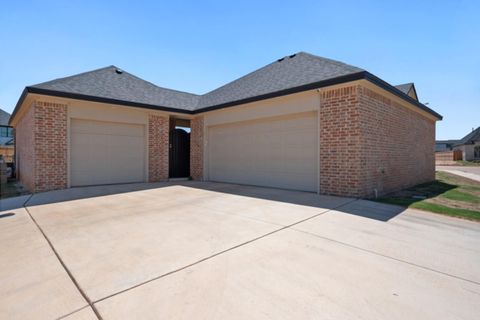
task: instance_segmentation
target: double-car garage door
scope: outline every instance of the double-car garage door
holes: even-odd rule
[[[70,126],[70,176],[71,186],[79,186],[137,182],[145,182],[145,132],[144,125],[87,120],[71,119]]]
[[[316,191],[318,187],[318,140],[317,119],[315,111],[289,116],[272,118],[260,120],[240,122],[208,127],[208,140],[207,145],[208,155],[208,178],[212,181],[226,182],[291,189],[309,191]]]

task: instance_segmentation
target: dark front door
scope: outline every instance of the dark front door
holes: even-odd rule
[[[170,178],[190,177],[190,133],[188,133],[184,130],[180,129],[173,129],[170,132],[169,159],[169,174]]]

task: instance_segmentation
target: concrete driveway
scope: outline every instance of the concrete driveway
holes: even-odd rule
[[[0,202],[0,240],[2,244],[0,261],[0,318],[11,319],[303,319],[434,319],[447,318],[476,319],[480,313],[480,224],[356,199],[321,196],[309,193],[215,183],[187,182],[179,184],[145,184],[82,188],[51,192]]]
[[[439,171],[443,171],[462,176],[473,180],[480,181],[480,166],[470,166],[472,167],[466,166],[436,166],[436,170]]]

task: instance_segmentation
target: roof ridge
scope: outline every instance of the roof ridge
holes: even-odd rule
[[[283,63],[290,60],[289,58],[293,59],[296,56],[302,57],[311,61],[313,60],[335,65],[344,69],[348,69],[348,73],[353,73],[364,72],[365,70],[342,62],[314,55],[310,53],[302,51],[289,55],[285,56],[259,68],[252,71],[240,77],[228,82],[223,85],[205,93],[206,94],[201,95],[196,107],[198,109],[205,107],[204,104],[208,96],[213,95],[217,92],[221,92],[221,90],[236,83],[240,83],[244,80],[254,74],[259,73],[279,63]]]
[[[196,96],[202,96],[197,94],[179,90],[173,89],[168,88],[159,86],[150,81],[146,80],[126,71],[123,69],[121,69],[123,73],[125,73],[135,78],[150,84],[155,87],[160,89],[172,91],[180,93],[183,93]]]
[[[341,61],[336,60],[320,56],[307,52],[303,51],[300,51],[295,54],[297,55],[305,55],[314,58],[318,60],[324,60],[337,65],[340,66],[346,66],[357,69],[362,69],[360,70],[366,71],[365,69],[348,64]]]
[[[31,85],[29,86],[38,86],[42,85],[55,83],[61,80],[70,79],[75,77],[92,73],[97,72],[101,70],[112,68],[113,68],[121,70],[123,69],[117,67],[114,65],[108,65],[110,66],[103,67],[88,71],[84,72],[83,72],[69,76],[63,77],[58,78],[44,82]]]

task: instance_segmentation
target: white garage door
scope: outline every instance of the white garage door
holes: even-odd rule
[[[228,182],[309,191],[317,191],[317,177],[318,134],[316,113],[312,112],[286,117],[271,118],[266,120],[245,122],[208,127],[208,173],[210,181]]]
[[[72,119],[71,123],[70,150],[71,186],[78,186],[137,182],[141,182],[145,180],[145,132],[144,125],[118,123],[86,120]]]

